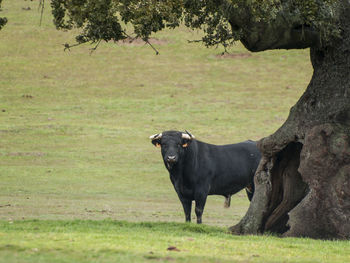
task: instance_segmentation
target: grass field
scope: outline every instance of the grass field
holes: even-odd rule
[[[259,139],[272,133],[284,122],[292,105],[297,101],[311,78],[312,70],[307,50],[250,53],[238,43],[230,49],[230,55],[220,56],[222,49],[207,49],[199,44],[188,44],[187,40],[200,38],[200,32],[194,32],[182,27],[174,31],[167,30],[154,36],[160,55],[156,56],[152,49],[142,44],[102,43],[93,54],[89,56],[91,45],[82,45],[64,53],[62,44],[74,42],[74,32],[57,32],[51,22],[50,10],[46,8],[41,28],[37,2],[14,0],[3,2],[2,16],[7,16],[9,21],[0,34],[0,262],[146,262],[150,261],[209,262],[241,261],[246,262],[350,262],[350,242],[326,242],[303,239],[281,239],[274,237],[239,237],[226,234],[224,229],[238,222],[249,206],[243,191],[233,197],[230,209],[223,209],[224,197],[209,197],[203,217],[204,226],[183,224],[184,218],[181,206],[170,182],[159,152],[148,140],[149,135],[168,129],[189,130],[200,140],[216,144],[232,143],[248,139]],[[169,246],[178,246],[181,251],[166,251]]]
[[[11,224],[7,222],[0,222],[2,232],[0,236],[0,262],[175,262],[303,262],[348,262],[350,254],[349,249],[349,243],[290,238],[284,239],[268,236],[258,236],[243,237],[226,234],[222,228],[203,226],[193,224],[175,223],[133,223],[118,221],[83,221],[77,220],[75,221],[18,221]],[[11,243],[5,242],[3,236],[11,239]]]

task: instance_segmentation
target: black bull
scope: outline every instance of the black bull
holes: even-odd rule
[[[167,131],[151,136],[150,138],[155,146],[161,147],[161,151],[164,163],[169,172],[171,181],[182,204],[184,210],[186,221],[191,221],[191,213],[192,201],[195,200],[195,211],[197,218],[197,223],[202,223],[202,216],[206,201],[208,195],[222,195],[226,198],[225,205],[229,206],[231,196],[244,188],[246,188],[249,201],[252,197],[254,192],[254,175],[260,160],[261,155],[254,141],[247,141],[235,144],[225,145],[220,146],[209,144],[197,140],[189,132]]]

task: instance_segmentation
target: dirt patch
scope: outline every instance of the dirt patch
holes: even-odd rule
[[[94,210],[92,210],[85,208],[85,211],[88,213],[99,213],[106,214],[104,213],[111,214],[113,213],[113,211],[104,209],[100,210],[92,209]]]
[[[223,59],[232,59],[243,58],[247,58],[253,56],[249,53],[236,53],[232,54],[228,53],[223,53],[225,54],[219,54],[215,56],[216,58]]]
[[[28,94],[23,94],[22,97],[24,98],[31,99],[34,97],[32,95]]]
[[[177,247],[173,246],[170,246],[166,249],[169,251],[173,251],[180,252],[180,251]]]
[[[147,44],[145,41],[140,38],[135,38],[127,37],[126,39],[118,41],[117,43],[121,45],[122,45],[141,46]],[[153,45],[167,45],[170,41],[166,39],[163,39],[151,38],[147,41]]]

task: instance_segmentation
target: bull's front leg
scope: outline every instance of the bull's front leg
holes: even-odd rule
[[[202,222],[202,216],[204,209],[207,197],[207,193],[205,192],[199,192],[195,194],[195,211],[197,219],[197,224],[201,224]]]
[[[192,200],[186,199],[187,198],[180,197],[180,200],[182,204],[184,210],[185,216],[186,223],[187,222],[191,222],[191,212],[192,204]]]

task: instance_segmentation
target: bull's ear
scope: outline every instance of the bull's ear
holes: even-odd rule
[[[182,139],[182,147],[185,148],[189,146],[192,141],[192,139]]]
[[[194,137],[193,135],[186,131],[186,133],[182,133],[182,147],[184,148],[188,147]]]
[[[160,139],[155,139],[151,141],[152,143],[155,147],[159,147],[160,149],[161,146]]]
[[[156,146],[157,147],[161,147],[161,143],[162,133],[158,134],[156,134],[149,137],[151,140],[152,144]]]

